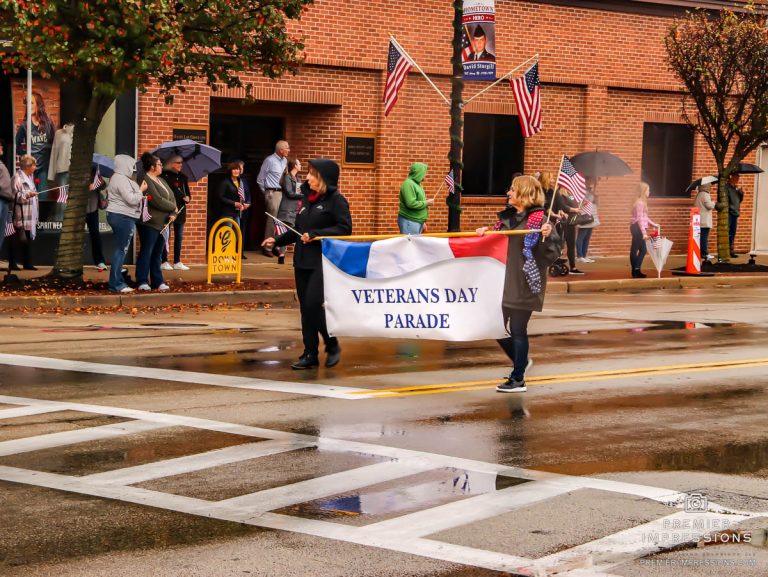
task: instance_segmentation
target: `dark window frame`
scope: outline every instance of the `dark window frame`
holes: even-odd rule
[[[651,196],[659,198],[688,198],[689,194],[686,189],[692,179],[693,172],[694,144],[695,135],[694,130],[685,124],[657,122],[644,122],[643,129],[641,171],[641,178],[651,186]]]
[[[464,138],[462,184],[464,195],[472,197],[493,196],[505,196],[514,172],[524,172],[525,141],[520,129],[519,116],[504,114],[464,113]]]

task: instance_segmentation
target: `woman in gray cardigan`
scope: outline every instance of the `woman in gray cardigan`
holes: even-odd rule
[[[139,291],[147,291],[154,289],[166,292],[170,287],[164,282],[161,266],[163,249],[165,240],[161,232],[164,227],[175,219],[177,208],[175,198],[170,187],[160,176],[162,169],[162,161],[157,157],[147,152],[142,154],[141,161],[146,175],[144,181],[147,186],[146,200],[150,216],[149,220],[139,222],[138,230],[141,245],[136,268],[136,277]]]

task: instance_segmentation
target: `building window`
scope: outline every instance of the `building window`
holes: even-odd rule
[[[514,172],[523,172],[524,160],[524,141],[517,116],[467,113],[464,119],[464,145],[463,154],[464,170],[462,174],[462,184],[465,195],[504,195],[509,187]]]
[[[679,124],[657,123],[645,123],[643,133],[642,168],[642,180],[649,184],[652,197],[688,197],[686,190],[692,179],[694,135],[693,129],[685,125]]]

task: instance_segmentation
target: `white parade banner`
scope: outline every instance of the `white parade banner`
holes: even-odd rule
[[[368,243],[352,243],[335,240],[323,240],[323,265],[326,317],[329,333],[334,336],[376,337],[465,341],[502,338],[506,336],[501,307],[504,283],[507,237],[495,236],[469,238],[445,238],[401,237]]]

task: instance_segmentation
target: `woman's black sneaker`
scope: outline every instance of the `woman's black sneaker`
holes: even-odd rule
[[[334,351],[328,351],[326,359],[325,366],[329,368],[336,366],[339,363],[341,355],[341,348],[337,347]]]
[[[317,356],[311,355],[302,355],[299,360],[291,365],[291,368],[295,370],[303,370],[308,369],[319,366],[319,362]]]
[[[570,268],[569,274],[574,275],[585,275],[585,273],[576,268],[572,268],[571,270]]]
[[[516,393],[528,391],[524,380],[518,381],[514,380],[514,379],[510,377],[502,384],[497,386],[496,389],[497,392],[506,393]]]

